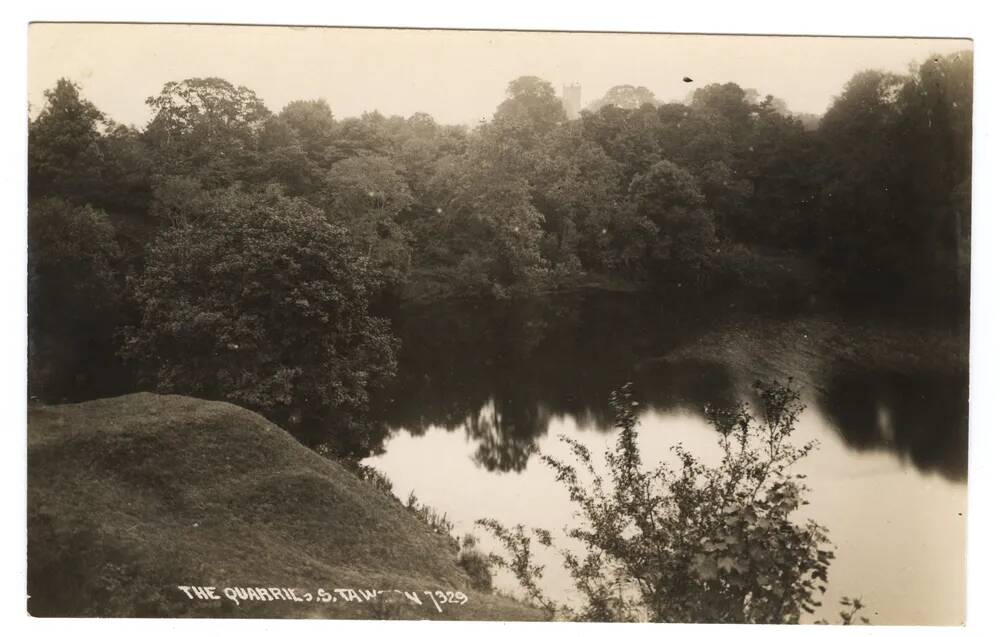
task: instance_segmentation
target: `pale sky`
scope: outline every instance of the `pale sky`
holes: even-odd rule
[[[536,75],[552,83],[559,95],[563,84],[581,83],[584,106],[616,84],[645,85],[664,101],[682,100],[692,89],[711,83],[731,81],[783,99],[792,111],[821,114],[855,71],[871,68],[904,73],[911,62],[972,47],[969,40],[878,38],[846,38],[425,30],[181,25],[96,24],[34,24],[29,31],[28,99],[34,116],[43,102],[43,91],[65,76],[81,85],[83,95],[117,122],[142,126],[151,118],[144,98],[158,93],[165,82],[212,75],[252,88],[275,113],[291,100],[325,98],[337,117],[354,116],[368,110],[407,116],[420,110],[447,124],[470,124],[493,113],[509,81],[522,75]]]

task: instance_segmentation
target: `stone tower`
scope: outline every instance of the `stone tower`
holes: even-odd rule
[[[563,85],[562,98],[563,107],[569,119],[576,119],[579,115],[581,108],[581,87],[579,83],[574,83],[567,85]]]

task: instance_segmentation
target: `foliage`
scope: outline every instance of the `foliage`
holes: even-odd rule
[[[601,98],[592,102],[586,106],[586,110],[593,112],[598,112],[605,106],[609,105],[624,109],[636,109],[645,104],[660,105],[661,103],[649,89],[643,86],[635,86],[627,84],[612,86]]]
[[[343,230],[328,223],[321,212],[304,202],[274,193],[250,194],[230,189],[214,192],[203,199],[204,209],[190,212],[188,219],[165,231],[150,248],[145,270],[132,283],[132,292],[142,319],[125,331],[123,354],[137,363],[144,382],[160,391],[223,399],[255,409],[292,427],[347,423],[365,413],[369,390],[382,384],[394,372],[396,344],[385,321],[372,316],[368,309],[370,294],[380,286],[378,273],[353,251]]]
[[[478,540],[473,534],[465,534],[461,541],[458,561],[459,565],[469,576],[473,590],[488,592],[492,592],[492,576],[489,558],[478,549]]]
[[[302,145],[304,151],[311,161],[321,168],[327,166],[335,157],[331,151],[331,147],[336,138],[336,124],[330,105],[323,99],[315,100],[297,100],[289,103],[281,110],[276,119],[291,130]]]
[[[531,544],[532,538],[521,524],[509,529],[494,519],[485,518],[476,521],[477,525],[488,531],[498,539],[507,553],[507,557],[490,553],[489,558],[492,565],[512,572],[526,593],[528,600],[554,615],[557,609],[556,605],[542,593],[538,581],[542,574],[544,567],[535,563],[532,559]],[[533,529],[533,536],[543,546],[551,546],[551,535],[543,529]]]
[[[453,294],[507,297],[554,284],[571,285],[586,273],[606,274],[638,282],[704,286],[752,280],[767,284],[770,274],[751,271],[759,258],[730,259],[732,253],[800,256],[825,267],[823,285],[849,291],[957,296],[967,287],[970,255],[971,53],[932,57],[906,75],[862,71],[849,81],[814,131],[817,117],[791,113],[782,100],[730,82],[702,86],[684,103],[661,104],[646,88],[618,84],[578,120],[568,121],[551,84],[533,75],[514,78],[492,118],[474,130],[439,124],[426,114],[386,117],[376,111],[338,120],[324,100],[296,100],[272,115],[252,90],[214,77],[171,82],[147,100],[155,115],[144,131],[115,125],[65,79],[46,94],[47,103],[29,128],[29,179],[32,196],[53,196],[107,210],[125,242],[127,263],[139,269],[157,220],[123,223],[122,213],[139,220],[157,205],[152,195],[172,179],[194,180],[207,190],[239,183],[247,190],[265,191],[272,183],[324,210],[385,273],[387,286],[400,289],[425,276],[442,280]]]
[[[576,123],[559,126],[544,141],[532,157],[533,166],[527,177],[532,188],[532,201],[542,215],[545,235],[542,244],[543,256],[554,267],[571,273],[581,271],[584,267],[599,271],[613,270],[615,256],[606,237],[614,217],[622,213],[622,197],[616,188],[621,180],[621,167],[595,143],[584,136],[582,127]]]
[[[393,483],[385,474],[371,466],[365,465],[359,462],[347,463],[348,468],[352,470],[358,478],[367,483],[380,492],[395,499],[393,492]],[[329,456],[336,459],[337,454],[327,446],[322,444],[317,447],[316,451],[322,455]]]
[[[31,192],[106,209],[126,243],[128,263],[139,269],[157,220],[122,223],[122,212],[137,220],[157,206],[152,195],[172,179],[195,180],[206,190],[241,183],[246,190],[265,191],[272,183],[324,210],[385,273],[387,286],[403,289],[422,277],[438,278],[453,294],[507,297],[551,285],[573,285],[583,273],[605,274],[633,281],[698,286],[769,280],[770,273],[751,271],[759,258],[731,259],[730,254],[802,256],[825,267],[823,285],[854,291],[926,293],[953,296],[967,287],[970,256],[971,54],[932,57],[905,76],[865,70],[850,80],[815,130],[815,117],[791,113],[782,99],[731,83],[709,84],[694,91],[685,103],[660,104],[646,88],[619,84],[578,120],[568,121],[551,84],[535,76],[516,77],[492,118],[474,130],[441,125],[425,114],[386,117],[376,111],[338,120],[324,100],[298,100],[271,115],[253,91],[218,78],[195,78],[169,83],[147,100],[155,115],[144,131],[114,125],[66,79],[46,94],[47,104],[30,126],[29,169]]]
[[[29,309],[41,309],[60,306],[64,312],[75,313],[89,309],[97,311],[114,306],[119,283],[115,269],[121,253],[116,241],[113,226],[105,213],[88,205],[76,206],[54,197],[31,202],[28,212],[28,255]]]
[[[968,299],[970,213],[972,57],[968,51],[947,56],[933,56],[907,76],[868,71],[855,75],[822,119],[818,133],[826,158],[819,169],[835,177],[825,184],[822,231],[828,239],[824,247],[824,261],[848,289],[863,294],[883,294],[886,288],[913,295],[928,291],[942,298]]]
[[[93,103],[81,97],[79,86],[62,77],[53,88],[44,92],[46,103],[38,116],[29,126],[28,159],[28,178],[29,196],[62,196],[78,203],[87,203],[98,187],[100,178],[102,127],[108,122],[105,116]]]
[[[457,550],[457,564],[469,577],[473,590],[488,593],[492,591],[492,576],[488,557],[479,550],[477,538],[471,534],[466,534],[459,540],[451,535],[454,531],[454,524],[447,518],[447,514],[440,513],[430,506],[420,502],[415,493],[411,491],[405,503],[399,501],[393,491],[393,483],[385,474],[375,468],[356,461],[350,461],[343,464],[360,479],[371,486],[376,490],[403,505],[407,511],[436,534],[447,536]],[[319,444],[315,450],[322,455],[338,460],[344,461],[335,450],[325,444]]]
[[[113,351],[109,346],[113,327],[119,319],[123,282],[120,270],[122,253],[109,218],[103,211],[87,205],[77,206],[56,197],[30,201],[28,212],[28,286],[29,394],[50,400],[79,397],[101,386],[102,379],[93,376],[100,368],[91,366],[101,363],[108,365],[102,373],[113,374]]]
[[[842,625],[853,625],[856,618],[863,624],[869,624],[870,620],[865,616],[859,614],[864,608],[864,604],[860,598],[849,598],[845,596],[838,601],[843,610],[839,611],[838,615]],[[820,620],[817,624],[828,624],[828,620]]]
[[[551,84],[535,76],[523,76],[511,81],[507,88],[507,99],[498,106],[494,118],[494,124],[502,129],[515,145],[522,147],[529,147],[566,120],[565,111]]]
[[[326,206],[332,221],[346,228],[358,248],[383,274],[389,282],[398,283],[404,279],[411,262],[408,235],[398,223],[398,217],[414,203],[406,182],[387,158],[375,156],[357,156],[338,161],[332,165],[324,181]]]
[[[154,110],[154,117],[145,130],[145,137],[165,174],[198,174],[204,183],[211,187],[231,185],[253,167],[256,157],[255,152],[259,135],[270,113],[253,91],[243,86],[236,86],[221,78],[189,78],[180,82],[168,82],[158,95],[147,98],[146,103]]]
[[[621,188],[626,188],[633,177],[661,159],[667,154],[661,143],[663,128],[660,121],[660,110],[650,105],[644,105],[637,109],[631,110],[608,105],[595,113],[584,111],[581,115],[581,123],[586,137],[600,146],[609,157],[620,164],[623,170]]]
[[[714,224],[710,212],[704,207],[705,199],[693,175],[667,159],[652,165],[648,171],[635,177],[629,189],[630,196],[641,216],[650,220],[656,228],[656,233],[647,251],[650,270],[656,278],[674,281],[691,281],[698,285],[707,283],[716,241]]]
[[[454,523],[448,519],[447,513],[440,513],[432,507],[426,504],[420,502],[415,493],[411,491],[404,505],[409,511],[428,526],[436,533],[451,537],[451,534],[454,530]]]
[[[46,377],[48,399],[116,394],[135,386],[135,375],[114,358],[114,335],[128,324],[142,332],[147,301],[117,293],[80,306],[79,331],[57,325],[69,304],[79,303],[75,285],[120,288],[126,275],[151,284],[163,258],[165,236],[210,247],[182,247],[203,255],[224,241],[217,236],[245,205],[312,206],[339,238],[332,247],[361,269],[327,281],[323,270],[294,272],[304,285],[350,287],[366,298],[378,293],[380,307],[395,296],[447,295],[510,298],[602,279],[614,285],[712,289],[737,285],[769,292],[799,291],[799,298],[844,293],[864,303],[948,301],[961,310],[968,296],[971,248],[971,135],[972,55],[933,56],[902,75],[863,70],[850,80],[822,117],[791,113],[781,99],[730,83],[703,85],[684,102],[660,104],[643,87],[615,86],[597,109],[569,122],[551,84],[535,76],[515,78],[493,116],[474,129],[438,124],[429,115],[337,117],[323,99],[294,101],[272,114],[252,89],[212,77],[170,82],[147,100],[154,116],[143,129],[115,124],[69,80],[58,80],[28,128],[28,187],[36,229],[57,221],[63,231],[28,231],[39,268],[60,252],[80,262],[81,282],[30,279],[48,289],[31,292],[32,378]],[[271,384],[239,399],[264,406],[267,394],[289,399],[277,367],[264,373]],[[253,250],[239,262],[253,277],[281,262],[277,251]],[[378,428],[344,412],[336,421],[355,438],[379,439]],[[358,407],[370,380],[357,375],[333,402]],[[87,360],[97,361],[113,382],[77,381]],[[280,404],[277,419],[325,411],[328,406]],[[217,382],[196,368],[186,386],[206,392]],[[262,333],[277,333],[283,313],[259,313]],[[54,197],[70,207],[58,214],[38,214]],[[228,375],[213,395],[230,395],[230,385],[251,386]],[[105,286],[100,262],[108,262],[114,283]],[[219,206],[227,188],[240,202]],[[147,347],[142,368],[161,355]],[[391,368],[373,362],[377,379]],[[351,322],[346,332],[366,332]]]
[[[454,264],[459,274],[459,284],[466,292],[505,297],[515,288],[528,289],[534,287],[545,274],[548,266],[541,254],[542,224],[544,219],[532,202],[530,185],[523,177],[500,172],[492,160],[501,150],[486,137],[471,146],[464,164],[455,163],[443,166],[448,183],[435,227],[454,239],[443,251],[446,259]]]
[[[582,544],[582,551],[563,550],[565,564],[586,604],[575,613],[578,619],[605,621],[651,620],[665,622],[794,623],[820,604],[833,554],[827,547],[826,530],[813,521],[797,522],[795,513],[806,503],[804,475],[791,473],[791,467],[814,447],[813,442],[797,447],[789,441],[802,407],[791,383],[756,384],[760,414],[754,417],[747,404],[705,410],[718,435],[722,458],[716,466],[707,464],[680,445],[673,447],[680,466],[661,465],[647,469],[640,459],[638,444],[638,402],[633,400],[630,384],[611,394],[619,433],[616,447],[605,452],[608,475],[598,471],[588,448],[565,437],[575,462],[544,457],[578,509],[581,526],[571,529],[568,536]],[[510,530],[492,519],[480,522],[500,540],[511,557],[496,557],[495,564],[512,570],[531,598],[547,609],[555,606],[541,594],[538,581],[543,569],[532,562],[530,540],[522,526]],[[544,546],[552,543],[549,534],[536,529],[536,536]]]
[[[344,462],[344,458],[334,449],[325,443],[317,446],[315,450],[322,455],[341,462],[360,479],[379,492],[400,503],[412,515],[436,534],[446,536],[457,552],[457,564],[469,577],[473,590],[488,593],[492,591],[492,577],[489,558],[479,550],[477,538],[471,534],[465,534],[460,540],[451,535],[454,531],[454,525],[445,514],[440,513],[432,507],[420,502],[415,493],[411,491],[405,502],[401,502],[393,492],[393,483],[386,475],[377,469],[355,460]]]

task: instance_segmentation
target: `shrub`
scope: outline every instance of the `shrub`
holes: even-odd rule
[[[122,255],[112,223],[104,212],[88,205],[78,206],[57,198],[31,200],[28,212],[28,268],[29,394],[48,400],[78,398],[96,390],[102,381],[95,372],[110,374],[114,354],[113,335],[121,319],[123,278],[116,274]]]
[[[610,477],[601,477],[586,446],[564,437],[576,461],[571,463],[544,456],[578,508],[582,525],[569,531],[569,536],[582,543],[582,552],[562,551],[564,562],[586,604],[572,613],[579,620],[615,621],[648,620],[667,622],[796,623],[820,604],[833,554],[828,548],[827,530],[811,520],[799,524],[792,515],[806,503],[804,475],[791,473],[791,467],[814,447],[812,441],[798,448],[788,441],[803,408],[790,382],[755,385],[761,415],[754,417],[748,404],[705,410],[718,435],[723,459],[711,467],[677,444],[674,448],[680,466],[643,467],[637,446],[638,408],[628,384],[611,395],[619,433],[616,447],[605,452]],[[543,569],[531,562],[529,537],[521,525],[510,530],[492,519],[478,522],[493,533],[507,549],[510,558],[494,557],[494,564],[512,569],[533,600],[552,611],[556,605],[543,597],[537,583]],[[544,545],[552,544],[550,535],[537,528],[534,536]]]
[[[466,534],[462,539],[458,559],[459,566],[469,575],[472,588],[477,591],[488,593],[492,591],[492,576],[489,557],[479,550],[477,538],[471,534]]]
[[[433,532],[443,535],[449,536],[450,539],[455,540],[450,536],[454,529],[454,523],[448,520],[447,513],[440,513],[432,507],[420,502],[414,492],[411,491],[406,501],[405,506],[412,514],[427,525]]]
[[[398,501],[393,492],[393,484],[390,478],[376,468],[356,462],[350,461],[343,463],[360,479],[371,486],[376,490]],[[320,444],[316,450],[320,454],[331,458],[338,459],[337,454],[331,450],[329,446],[325,444]]]
[[[131,288],[142,318],[125,332],[123,354],[137,363],[143,382],[157,390],[225,400],[259,411],[290,428],[321,427],[354,421],[366,410],[369,390],[384,383],[394,372],[396,342],[386,321],[369,313],[369,299],[380,283],[378,274],[352,249],[344,231],[326,221],[322,212],[301,200],[284,197],[273,190],[252,195],[232,189],[213,192],[210,197],[196,200],[202,209],[188,212],[175,226],[165,231],[149,251],[146,267]]]
[[[510,530],[494,519],[480,519],[475,523],[490,532],[498,539],[507,553],[507,557],[491,553],[488,558],[492,565],[511,571],[526,593],[528,601],[546,610],[553,616],[556,611],[556,605],[544,595],[538,583],[543,571],[544,567],[534,562],[531,550],[531,537],[526,531],[523,525],[517,525]],[[551,546],[551,535],[543,529],[533,529],[536,539],[544,546]]]

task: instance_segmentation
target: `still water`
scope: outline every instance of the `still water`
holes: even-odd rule
[[[388,475],[401,499],[414,491],[421,501],[448,515],[459,533],[475,531],[487,551],[494,547],[473,522],[481,517],[559,532],[574,523],[570,501],[539,454],[568,457],[560,433],[572,437],[597,452],[614,445],[615,433],[607,400],[610,390],[632,380],[642,403],[640,446],[645,463],[672,460],[671,446],[679,442],[708,461],[718,456],[715,433],[703,417],[703,405],[749,399],[753,380],[793,378],[806,406],[796,432],[797,441],[819,440],[819,447],[798,466],[812,491],[804,513],[829,529],[836,548],[826,600],[817,615],[835,621],[840,596],[862,597],[873,624],[954,624],[964,622],[967,441],[967,333],[965,320],[836,312],[815,307],[779,312],[783,304],[757,301],[752,306],[732,299],[655,299],[626,294],[590,293],[548,297],[525,303],[448,304],[411,310],[393,322],[404,343],[396,385],[378,400],[390,432],[382,452],[365,462]],[[555,553],[542,553],[544,591],[557,601],[572,600],[572,584]],[[500,589],[517,590],[510,576],[494,582]]]

